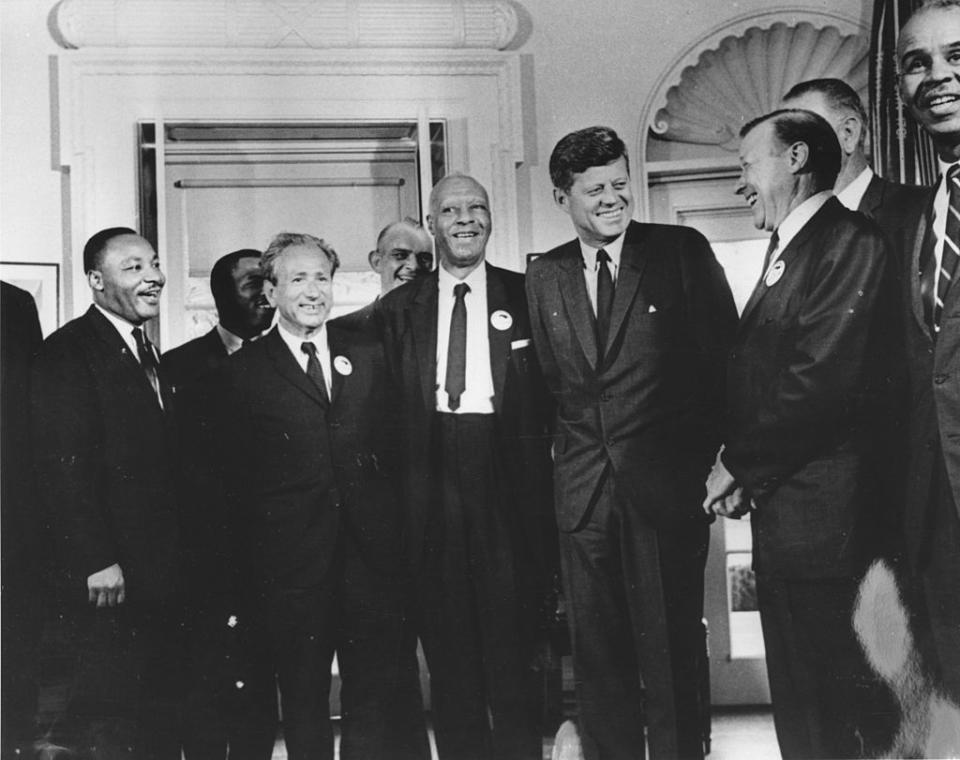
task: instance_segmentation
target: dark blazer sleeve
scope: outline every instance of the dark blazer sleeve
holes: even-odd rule
[[[707,239],[693,229],[684,229],[688,239],[680,250],[679,258],[684,294],[683,302],[692,339],[697,352],[695,363],[691,368],[700,382],[697,402],[690,410],[694,420],[693,429],[699,428],[705,444],[702,450],[710,452],[710,460],[706,465],[711,465],[722,438],[726,393],[726,357],[734,339],[738,321],[737,310],[722,267],[717,261]]]
[[[818,237],[813,244],[828,250],[819,259],[805,281],[806,292],[792,294],[801,300],[796,316],[782,326],[788,337],[780,346],[785,355],[768,357],[781,364],[772,385],[764,390],[765,400],[742,428],[727,443],[722,459],[729,470],[756,498],[762,498],[805,463],[828,451],[849,432],[843,429],[856,418],[858,406],[865,402],[861,383],[871,356],[878,307],[891,291],[888,247],[883,236],[873,227],[844,225],[831,237]]]
[[[45,519],[70,583],[85,582],[87,576],[120,561],[108,520],[107,496],[98,476],[101,468],[96,456],[103,446],[101,422],[95,417],[97,408],[95,380],[83,353],[83,346],[67,339],[46,342],[34,368],[32,390],[34,449]]]

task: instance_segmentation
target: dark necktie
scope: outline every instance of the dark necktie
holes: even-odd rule
[[[934,333],[939,331],[944,303],[953,278],[957,271],[957,264],[960,259],[960,196],[960,165],[953,165],[947,173],[948,205],[942,252],[935,295],[933,289],[934,274],[936,270],[935,249],[932,245],[929,255],[932,259],[927,261],[921,275],[921,297],[923,301],[925,316]]]
[[[774,230],[770,238],[764,259],[763,266],[760,273],[760,280],[764,279],[769,268],[773,256],[779,245],[779,237],[778,230]]]
[[[456,411],[460,405],[460,398],[465,388],[467,319],[465,296],[471,289],[466,283],[459,283],[454,288],[454,294],[455,300],[452,312],[450,326],[446,372],[444,388],[448,396],[448,404],[451,411]]]
[[[329,400],[326,384],[322,368],[317,356],[317,347],[312,341],[304,341],[301,345],[301,349],[308,357],[306,371],[307,375],[320,391],[325,400]]]
[[[612,313],[614,294],[614,284],[608,263],[611,259],[605,249],[600,249],[597,253],[597,278],[596,325],[598,348],[598,354],[602,358],[608,337]]]
[[[137,348],[138,359],[143,370],[154,392],[160,401],[160,391],[158,365],[151,343],[144,333],[141,327],[136,327],[132,330]]]

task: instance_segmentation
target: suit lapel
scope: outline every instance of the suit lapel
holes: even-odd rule
[[[917,324],[924,333],[932,338],[931,333],[924,317],[919,277],[916,273],[920,272],[920,263],[925,251],[929,250],[929,246],[936,245],[932,229],[933,205],[933,197],[921,216],[910,254],[910,265],[907,272],[909,279],[909,287],[911,311]]]
[[[161,406],[156,393],[138,359],[132,352],[116,328],[94,305],[88,309],[87,315],[97,337],[105,343],[111,351],[119,354],[121,363],[125,366],[134,386],[141,389],[143,393],[148,394],[151,400],[159,411],[170,408],[171,398],[169,387],[163,380],[158,369],[158,378],[164,407]]]
[[[327,323],[327,341],[331,359],[330,397],[330,406],[335,405],[342,389],[345,379],[337,369],[337,356],[343,356],[349,360],[349,344],[344,333],[335,325]]]
[[[494,391],[494,407],[497,414],[501,413],[513,328],[518,324],[518,316],[511,313],[509,299],[499,275],[489,264],[485,264],[487,281],[487,323],[491,369]],[[506,329],[496,329],[490,316],[498,311],[504,312],[512,316],[512,325]]]
[[[832,219],[843,207],[836,199],[831,197],[823,205],[803,226],[791,240],[776,259],[776,263],[782,263],[784,275],[789,272],[792,264],[811,236],[819,230],[830,226]],[[776,281],[771,287],[766,284],[766,273],[761,273],[761,277],[743,310],[740,320],[740,326],[744,325],[753,311],[771,289],[777,286]]]
[[[417,362],[416,373],[420,380],[425,409],[435,409],[436,358],[437,344],[438,275],[435,269],[431,274],[424,278],[416,285],[418,292],[411,300],[408,309],[411,339],[414,343]]]
[[[619,270],[615,289],[611,320],[606,346],[604,348],[604,355],[608,356],[613,345],[634,300],[646,265],[646,259],[641,254],[641,241],[632,239],[634,227],[632,223],[628,229],[622,250]]]
[[[598,356],[595,328],[595,317],[590,303],[583,272],[583,261],[578,240],[574,239],[563,248],[560,264],[561,275],[559,279],[559,290],[575,334],[587,359],[593,368],[597,368]]]
[[[275,326],[262,340],[265,344],[265,348],[268,357],[280,375],[320,405],[327,406],[327,401],[319,389],[307,375],[293,355]]]

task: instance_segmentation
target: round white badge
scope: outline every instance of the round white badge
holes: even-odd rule
[[[765,282],[768,287],[770,287],[777,283],[782,276],[785,270],[785,265],[782,260],[778,260],[773,265],[766,275]]]
[[[513,324],[513,318],[507,311],[501,310],[497,310],[491,314],[490,321],[492,326],[496,329],[501,331],[505,331],[511,328]]]
[[[351,362],[347,357],[340,355],[333,358],[333,367],[338,373],[344,376],[349,376],[354,371]]]

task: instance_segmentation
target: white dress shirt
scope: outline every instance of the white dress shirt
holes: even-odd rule
[[[215,328],[228,355],[231,355],[243,347],[243,340],[238,336],[228,330],[218,323]]]
[[[774,264],[779,258],[781,253],[800,231],[833,195],[832,189],[817,193],[808,198],[787,215],[776,230],[779,240],[777,247],[772,254],[767,269],[763,274],[763,278],[769,273]]]
[[[599,264],[597,260],[597,254],[599,250],[580,240],[581,252],[584,264],[584,276],[588,294],[594,314],[596,316],[597,287]],[[617,281],[625,234],[625,232],[614,240],[602,247],[611,259],[607,264],[614,285]]]
[[[295,335],[289,331],[278,320],[277,327],[279,334],[288,347],[301,368],[306,373],[309,355],[303,351],[301,347],[303,343],[308,341],[314,344],[317,350],[317,357],[323,373],[328,398],[331,398],[331,360],[327,337],[327,328],[325,323],[321,326],[320,330],[310,338],[303,338]]]
[[[850,183],[841,191],[835,194],[840,203],[850,210],[857,211],[863,198],[874,175],[872,169],[868,166]]]
[[[934,294],[938,291],[947,217],[949,206],[949,191],[947,187],[947,173],[954,164],[949,164],[938,159],[940,174],[934,200],[934,216],[932,224],[932,230],[935,236],[934,254],[935,258],[935,277],[933,290]]]
[[[441,412],[490,414],[494,412],[493,396],[494,390],[490,360],[486,276],[486,266],[482,261],[465,279],[459,280],[454,277],[441,265],[438,269],[438,291],[436,409]],[[465,389],[460,398],[460,405],[456,411],[450,410],[448,396],[445,390],[449,337],[453,306],[455,302],[454,287],[462,281],[471,288],[464,298],[467,325],[466,350]]]

